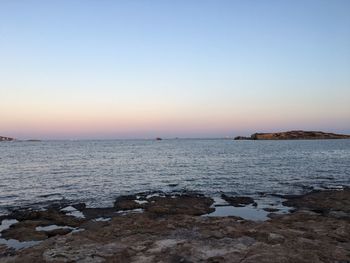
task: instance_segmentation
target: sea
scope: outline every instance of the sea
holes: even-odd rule
[[[11,209],[18,207],[27,207],[59,201],[84,202],[91,207],[101,207],[112,206],[116,196],[151,191],[175,192],[193,191],[216,197],[222,194],[251,196],[256,199],[275,194],[285,195],[306,193],[312,190],[327,189],[340,189],[350,186],[350,140],[296,140],[274,141],[237,141],[229,139],[165,139],[161,140],[108,140],[46,141],[34,142],[24,141],[0,142],[0,215],[5,214]]]

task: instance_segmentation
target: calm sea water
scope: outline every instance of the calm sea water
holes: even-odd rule
[[[157,141],[146,140],[84,141],[5,142],[0,143],[0,213],[13,206],[22,206],[42,202],[65,199],[87,202],[91,206],[110,206],[117,195],[152,190],[170,191],[175,190],[196,190],[214,196],[222,192],[230,194],[255,195],[259,192],[289,194],[301,193],[313,189],[344,186],[350,186],[350,140],[286,141],[251,141],[178,139]]]

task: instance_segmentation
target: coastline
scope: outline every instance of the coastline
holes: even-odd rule
[[[86,208],[85,203],[52,205],[45,210],[38,211],[28,210],[18,210],[2,218],[2,230],[0,239],[16,240],[34,246],[18,250],[0,244],[0,262],[45,262],[49,261],[62,262],[83,260],[91,262],[156,262],[160,260],[164,262],[196,262],[201,260],[205,262],[280,262],[284,260],[290,261],[307,262],[320,260],[331,261],[349,261],[350,227],[350,188],[339,190],[314,191],[303,195],[291,196],[281,196],[284,205],[292,209],[290,213],[280,214],[272,209],[269,213],[269,219],[254,221],[235,216],[207,216],[223,205],[211,198],[197,193],[189,192],[169,194],[161,193],[140,193],[136,195],[121,196],[116,199],[113,208]],[[251,205],[253,201],[243,197],[228,197],[229,205],[245,208]]]
[[[235,140],[323,140],[346,139],[350,139],[350,135],[333,133],[318,131],[308,131],[298,130],[295,130],[291,131],[280,132],[266,133],[255,133],[250,136],[251,137],[242,136],[238,136],[233,139]]]

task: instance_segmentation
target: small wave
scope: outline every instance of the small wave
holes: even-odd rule
[[[45,198],[55,196],[62,196],[62,194],[58,193],[52,193],[50,194],[45,194],[39,195],[36,197]]]

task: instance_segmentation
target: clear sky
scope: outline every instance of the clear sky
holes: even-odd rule
[[[350,0],[291,0],[287,1],[249,0],[195,0],[146,0],[94,1],[62,0],[56,1],[0,0],[0,134],[22,138],[151,138],[156,136],[167,137],[214,137],[244,135],[257,131],[279,131],[293,129],[319,130],[350,133]]]

